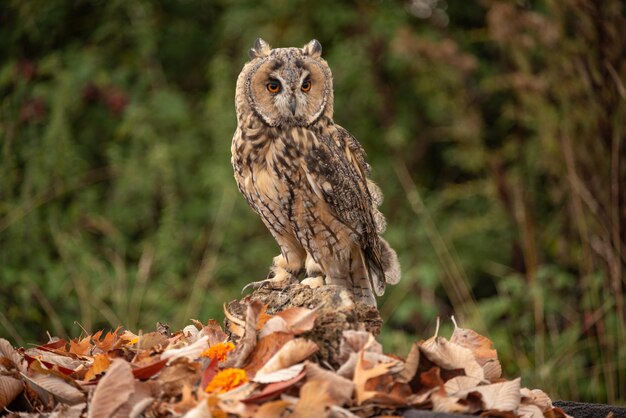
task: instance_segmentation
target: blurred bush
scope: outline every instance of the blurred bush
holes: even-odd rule
[[[247,282],[264,277],[277,246],[237,192],[230,167],[230,142],[235,125],[234,83],[253,41],[260,36],[275,46],[301,46],[312,38],[319,39],[335,76],[336,120],[357,136],[367,150],[374,176],[386,194],[387,238],[400,254],[404,280],[379,301],[387,323],[383,338],[388,349],[405,355],[412,340],[431,335],[436,316],[456,318],[494,338],[508,374],[522,374],[525,385],[546,388],[555,398],[626,403],[626,336],[624,298],[626,255],[626,122],[626,20],[622,1],[578,0],[447,2],[440,0],[372,1],[166,1],[8,0],[0,6],[0,333],[19,344],[43,340],[46,332],[65,337],[105,327],[152,328],[158,319],[180,329],[191,318],[221,318],[222,303],[236,297]]]

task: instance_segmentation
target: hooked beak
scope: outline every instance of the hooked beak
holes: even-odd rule
[[[289,108],[293,116],[294,115],[295,117],[296,109],[296,98],[293,94],[289,99]]]

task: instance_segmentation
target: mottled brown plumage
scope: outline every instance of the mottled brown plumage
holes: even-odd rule
[[[307,276],[306,282],[312,284],[322,282],[349,288],[360,302],[376,305],[374,294],[382,296],[386,283],[396,284],[401,276],[396,254],[380,235],[385,229],[384,218],[377,208],[383,198],[380,189],[367,178],[369,170],[362,147],[348,131],[333,122],[333,97],[332,74],[325,60],[321,59],[321,45],[315,39],[302,48],[272,48],[260,38],[250,52],[251,60],[244,67],[238,78],[236,96],[238,126],[232,142],[232,162],[238,187],[252,208],[261,218],[279,245],[282,253],[274,259],[267,284],[280,287],[296,280],[303,269]]]

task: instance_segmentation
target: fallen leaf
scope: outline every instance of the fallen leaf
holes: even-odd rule
[[[217,321],[213,320],[209,320],[206,325],[201,328],[198,335],[199,337],[206,336],[208,337],[208,341],[207,341],[210,346],[227,341],[229,336],[225,333],[224,333],[221,327]]]
[[[100,338],[101,334],[102,336],[103,330],[98,331],[92,336],[92,340],[95,346],[104,352],[110,351],[118,340],[118,333],[122,326],[118,326],[114,331],[107,332],[107,333],[101,341]]]
[[[133,368],[132,372],[134,377],[137,379],[146,380],[160,372],[170,359],[161,359],[157,361],[141,367]]]
[[[300,390],[300,397],[295,406],[293,412],[289,417],[298,418],[317,418],[326,416],[325,412],[327,407],[335,403],[334,398],[330,395],[329,390],[330,382],[326,381],[309,381],[304,384]]]
[[[75,405],[71,406],[63,404],[58,404],[54,411],[49,415],[49,418],[79,418],[82,416],[83,412],[86,407],[86,403],[82,403]]]
[[[320,349],[313,341],[299,338],[286,342],[265,364],[257,373],[265,374],[289,367],[304,360]]]
[[[247,305],[245,327],[244,332],[236,348],[232,353],[224,364],[224,367],[228,367],[241,368],[243,365],[248,363],[248,358],[254,349],[257,343],[257,331],[258,317],[263,306],[261,302],[254,300]]]
[[[260,339],[253,349],[243,367],[246,371],[248,375],[253,377],[281,347],[294,338],[292,334],[279,333],[275,333]],[[229,359],[223,364],[228,364],[230,359]]]
[[[464,369],[465,375],[484,380],[484,372],[481,366],[477,363],[471,350],[458,344],[452,343],[441,337],[428,340],[420,344],[420,349],[425,356],[431,361],[441,367],[449,370],[460,369]]]
[[[282,393],[295,384],[304,378],[305,374],[306,373],[302,372],[291,379],[285,381],[279,382],[271,383],[265,386],[259,393],[249,396],[242,400],[242,402],[257,402],[263,400],[268,399]]]
[[[260,406],[255,414],[255,418],[273,418],[282,416],[288,407],[293,405],[289,402],[281,400],[276,401],[268,402]]]
[[[354,392],[355,385],[352,381],[345,378],[330,370],[324,369],[315,363],[309,361],[304,362],[307,379],[310,381],[326,381],[330,382],[329,393],[335,400],[335,405],[344,405],[351,399]]]
[[[301,373],[304,368],[304,363],[299,363],[289,367],[278,370],[272,372],[266,373],[257,372],[252,380],[256,382],[265,384],[279,382],[289,380]]]
[[[112,418],[134,418],[138,416],[153,402],[152,391],[149,383],[143,382],[135,381],[134,386],[134,391],[126,402],[119,408],[115,412]]]
[[[69,341],[70,347],[69,352],[77,355],[82,356],[86,355],[91,350],[92,346],[90,341],[92,336],[87,336],[82,339],[75,339]]]
[[[88,416],[88,418],[108,418],[129,399],[135,390],[135,383],[130,364],[124,360],[118,359],[114,359],[112,363],[102,379],[98,383],[91,399]]]
[[[29,385],[34,386],[38,389],[37,393],[41,395],[42,391],[50,395],[59,401],[71,405],[78,404],[85,401],[85,394],[75,387],[66,382],[62,379],[56,376],[48,374],[47,375],[37,374],[30,376],[22,373],[22,376]],[[45,396],[41,399],[47,400],[49,396]]]
[[[5,367],[5,369],[11,369],[13,368],[19,371],[24,372],[26,371],[26,366],[23,358],[20,354],[6,339],[0,338],[0,360],[5,359],[10,363],[6,363],[6,361],[0,361],[0,367]]]
[[[468,406],[460,403],[461,398],[454,396],[448,396],[442,388],[432,393],[430,397],[433,407],[433,412],[452,413],[464,413],[468,411]]]
[[[105,354],[96,354],[92,364],[87,371],[83,380],[87,381],[91,380],[98,375],[106,371],[111,363],[109,357]]]
[[[24,385],[22,381],[8,376],[0,376],[0,410],[4,410],[4,408],[12,402],[23,390]],[[4,367],[0,366],[0,372],[2,372]]]
[[[181,358],[185,358],[189,360],[193,360],[199,358],[201,354],[208,346],[208,337],[204,336],[193,343],[183,347],[166,349],[161,355],[161,359],[167,359],[169,364],[170,363],[177,359]]]
[[[522,388],[520,391],[522,398],[522,403],[526,403],[533,404],[540,408],[542,412],[550,411],[553,407],[551,400],[546,393],[539,389],[535,389],[531,390],[527,388]]]
[[[352,353],[358,353],[362,350],[372,352],[383,353],[382,345],[375,341],[375,339],[371,333],[365,331],[345,330],[342,334],[342,338],[340,345],[339,355],[337,359],[338,363],[345,363]]]
[[[511,381],[507,381],[474,387],[458,393],[455,396],[463,397],[472,392],[477,392],[481,394],[484,406],[484,410],[515,411],[519,406],[521,401],[520,384],[521,378],[517,378]]]
[[[310,330],[313,328],[315,321],[318,315],[317,309],[313,309],[313,310],[301,307],[292,307],[277,313],[276,316],[278,316],[285,320],[285,321],[293,334],[297,335]]]
[[[354,373],[353,381],[355,385],[356,399],[357,405],[361,405],[366,401],[376,396],[380,392],[374,391],[370,391],[366,389],[366,385],[369,379],[381,376],[388,373],[393,364],[391,363],[382,363],[366,368],[367,365],[364,359],[364,351],[361,351],[358,356],[357,363]]]
[[[459,392],[465,391],[469,389],[474,388],[481,384],[481,380],[473,377],[467,376],[457,376],[448,380],[444,385],[445,392],[449,395],[453,395]]]
[[[544,418],[544,415],[541,409],[537,405],[531,404],[521,404],[517,411],[518,416],[522,418]]]
[[[274,333],[286,333],[293,334],[290,329],[286,321],[282,317],[278,316],[274,316],[269,319],[261,330],[259,334],[260,337],[265,337],[270,335]]]
[[[420,353],[418,344],[414,343],[411,347],[410,351],[404,363],[404,367],[402,371],[396,376],[396,380],[400,382],[407,383],[411,381],[415,375],[418,368],[419,364]]]
[[[160,384],[160,389],[170,397],[179,396],[183,386],[187,385],[192,386],[200,379],[201,372],[200,374],[201,363],[191,361],[185,357],[181,357],[171,362],[160,372],[156,380]]]

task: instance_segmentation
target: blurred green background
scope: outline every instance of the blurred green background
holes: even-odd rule
[[[235,126],[234,95],[236,78],[255,39],[260,36],[274,46],[301,46],[314,37],[320,41],[335,77],[335,120],[361,140],[386,199],[383,206],[389,225],[386,237],[399,254],[404,278],[378,302],[386,323],[382,338],[387,350],[405,356],[412,341],[432,335],[437,315],[442,317],[442,336],[450,335],[450,317],[489,336],[496,344],[507,376],[522,375],[524,386],[544,388],[553,398],[618,403],[626,403],[626,355],[624,291],[626,284],[626,10],[621,0],[470,1],[416,0],[300,1],[152,0],[7,0],[0,5],[0,335],[19,345],[46,340],[46,332],[66,338],[102,328],[152,329],[159,320],[178,330],[192,319],[222,318],[222,303],[238,297],[245,283],[263,278],[278,247],[236,189],[230,164],[230,145]]]

